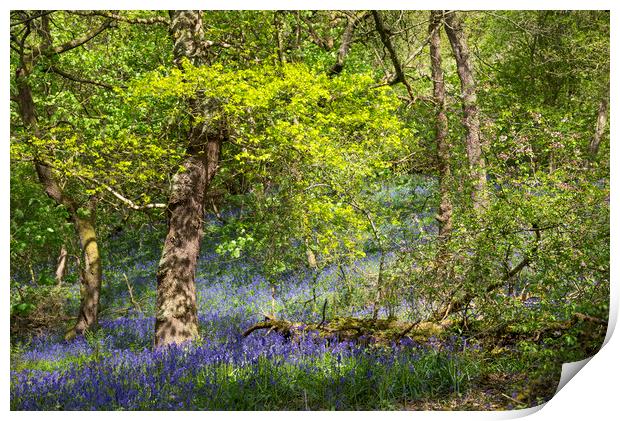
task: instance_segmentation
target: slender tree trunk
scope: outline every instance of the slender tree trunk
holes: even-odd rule
[[[316,270],[317,268],[317,263],[316,256],[314,252],[311,247],[310,247],[308,238],[306,238],[305,241],[306,256],[307,264],[310,269]]]
[[[198,335],[198,326],[195,281],[195,272],[203,231],[206,192],[210,183],[218,168],[221,143],[225,135],[221,123],[212,123],[215,119],[207,115],[204,122],[194,124],[189,133],[189,144],[183,164],[184,170],[176,173],[172,180],[171,192],[168,204],[168,229],[157,274],[157,305],[154,346],[158,347],[174,343],[179,344],[192,339]],[[196,64],[204,64],[206,55],[203,50],[205,43],[202,27],[201,11],[173,11],[171,15],[171,32],[174,43],[174,59],[178,66],[184,56]],[[196,100],[189,104],[193,115],[214,112],[212,105]]]
[[[276,10],[274,13],[274,21],[275,39],[277,47],[278,60],[279,64],[283,64],[287,61],[284,49],[283,33],[282,22],[280,16],[281,11]]]
[[[592,158],[596,157],[598,153],[601,141],[603,137],[606,128],[608,116],[609,106],[609,101],[606,95],[600,102],[598,111],[596,124],[595,128],[595,132],[590,144],[589,151]]]
[[[433,83],[433,94],[436,112],[435,133],[436,139],[440,200],[438,212],[436,218],[439,224],[438,245],[435,260],[436,266],[435,281],[441,284],[449,280],[449,254],[447,245],[452,231],[452,204],[450,194],[450,181],[451,177],[450,158],[450,151],[451,147],[448,136],[448,121],[446,113],[444,76],[442,68],[441,45],[441,27],[443,16],[443,11],[431,11],[430,16],[429,34],[431,65],[431,72]]]
[[[67,333],[66,338],[70,339],[75,336],[81,335],[86,331],[97,327],[98,319],[99,304],[102,276],[102,266],[96,238],[95,223],[95,200],[93,199],[89,203],[88,210],[89,216],[85,217],[74,215],[73,219],[78,233],[84,257],[84,268],[82,272],[82,276],[80,288],[81,301],[77,324]]]
[[[480,133],[479,111],[477,103],[476,87],[473,72],[467,41],[460,19],[454,11],[444,15],[444,26],[453,51],[457,66],[457,70],[461,84],[461,91],[464,117],[463,124],[466,130],[466,148],[470,169],[470,176],[472,183],[472,200],[474,209],[478,212],[483,211],[488,205],[488,195],[485,162],[482,152]]]
[[[87,330],[96,327],[98,319],[99,293],[101,286],[102,271],[98,248],[94,221],[95,201],[91,200],[87,208],[88,217],[79,217],[77,203],[65,193],[57,182],[49,166],[43,162],[35,161],[35,167],[39,180],[48,196],[56,202],[66,208],[75,227],[79,237],[86,264],[86,269],[83,274],[80,292],[81,303],[76,325],[67,334],[66,338],[69,339],[82,334]],[[35,136],[40,137],[35,110],[35,105],[28,79],[30,63],[23,63],[16,71],[16,84],[18,91],[18,101],[21,117],[25,127],[32,131]]]
[[[452,205],[450,195],[449,183],[451,175],[450,160],[450,150],[451,148],[448,137],[448,120],[446,115],[445,96],[445,87],[443,74],[440,41],[440,28],[443,12],[439,11],[431,11],[431,22],[429,27],[430,37],[430,49],[434,99],[436,110],[436,139],[440,197],[439,211],[436,217],[439,222],[439,241],[444,244],[449,237],[452,227]]]
[[[59,255],[57,261],[57,267],[55,273],[55,278],[58,286],[62,285],[62,282],[66,273],[67,265],[68,253],[66,248],[64,244],[61,247]]]

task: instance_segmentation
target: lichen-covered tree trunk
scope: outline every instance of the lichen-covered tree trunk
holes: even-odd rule
[[[470,176],[472,184],[472,200],[474,209],[479,212],[485,209],[488,205],[488,195],[485,162],[482,152],[482,144],[480,136],[479,110],[477,102],[476,86],[466,37],[459,17],[455,11],[444,14],[444,25],[457,65],[457,70],[461,84],[461,89],[463,113],[463,124],[466,130],[466,148],[470,169]]]
[[[451,176],[450,161],[450,146],[448,136],[448,120],[446,115],[445,94],[445,89],[440,46],[440,29],[443,13],[442,11],[431,11],[431,22],[429,26],[430,38],[430,46],[431,66],[433,85],[433,92],[436,111],[436,133],[437,161],[439,176],[440,201],[438,214],[436,218],[439,223],[439,237],[440,243],[445,243],[449,236],[452,228],[452,205],[450,195],[449,181]]]
[[[66,338],[69,339],[78,335],[82,335],[85,331],[90,330],[96,327],[98,322],[98,315],[102,275],[102,265],[96,238],[95,223],[95,200],[91,199],[87,208],[88,216],[81,217],[74,213],[73,219],[80,241],[84,257],[84,266],[82,273],[80,289],[81,302],[77,321],[74,327],[67,333]]]
[[[57,203],[64,206],[67,210],[79,236],[85,263],[85,270],[82,277],[82,284],[80,290],[81,305],[75,326],[68,332],[66,338],[69,339],[81,334],[97,325],[98,319],[99,296],[101,285],[102,271],[97,242],[94,211],[96,202],[92,199],[86,209],[88,216],[84,217],[79,216],[77,202],[65,193],[56,180],[51,169],[46,163],[35,160],[35,169],[46,194]],[[17,99],[19,106],[20,116],[25,126],[37,137],[41,136],[37,123],[34,101],[28,80],[31,64],[23,62],[16,72],[16,84],[18,91]]]
[[[608,116],[609,108],[609,101],[606,95],[601,101],[599,105],[595,129],[595,132],[590,144],[589,149],[592,158],[596,157],[600,148],[600,144],[604,134],[606,128]]]
[[[197,336],[198,330],[195,279],[195,272],[202,237],[205,208],[205,198],[208,187],[217,170],[223,133],[221,124],[213,116],[213,106],[197,99],[188,104],[193,115],[204,115],[202,122],[194,124],[189,134],[188,147],[181,168],[172,179],[171,191],[168,203],[168,230],[157,274],[157,303],[154,347],[186,342]],[[180,66],[182,58],[186,58],[198,65],[205,64],[205,42],[202,27],[201,11],[173,11],[171,15],[171,32],[174,43],[174,55],[175,63]]]

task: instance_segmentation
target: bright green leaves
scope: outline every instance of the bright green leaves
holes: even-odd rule
[[[239,258],[243,250],[252,243],[254,242],[254,238],[248,234],[245,233],[245,229],[241,229],[240,236],[235,239],[221,243],[217,246],[216,251],[219,254],[230,254],[234,258]]]
[[[289,255],[305,255],[298,249],[311,248],[325,258],[335,252],[360,256],[360,244],[352,232],[369,230],[367,218],[351,206],[351,199],[362,203],[368,181],[388,175],[393,161],[401,157],[411,134],[402,124],[396,113],[400,103],[389,87],[375,87],[371,75],[346,74],[332,79],[303,65],[257,66],[241,70],[232,70],[219,65],[194,67],[185,61],[182,69],[160,70],[146,75],[133,83],[126,97],[126,103],[143,110],[144,115],[159,113],[171,116],[184,114],[195,121],[224,119],[229,127],[231,141],[223,146],[221,178],[240,177],[247,183],[250,195],[240,197],[251,221],[245,221],[244,227],[251,226],[255,242],[243,242],[244,234],[229,232],[231,240],[222,244],[218,251],[238,258],[244,251],[262,253],[266,268],[282,268]],[[187,100],[217,101],[219,115],[187,115]]]

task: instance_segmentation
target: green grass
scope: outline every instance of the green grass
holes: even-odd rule
[[[418,360],[404,364],[382,364],[364,357],[338,359],[329,353],[317,359],[292,364],[261,358],[253,365],[240,367],[224,364],[205,368],[202,376],[187,381],[195,380],[197,389],[205,386],[204,379],[208,378],[217,385],[215,394],[205,400],[199,392],[194,398],[193,406],[202,409],[268,410],[323,410],[344,409],[359,410],[398,409],[399,404],[439,395],[459,394],[466,389],[471,379],[477,375],[478,366],[473,359],[468,361],[458,356],[449,356],[445,353],[429,352]]]

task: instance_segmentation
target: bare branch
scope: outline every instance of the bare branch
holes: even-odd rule
[[[348,22],[343,34],[342,37],[341,45],[339,49],[336,63],[332,66],[328,72],[330,76],[336,75],[340,73],[344,67],[344,60],[348,54],[353,37],[353,33],[358,24],[364,19],[370,15],[368,12],[363,12],[360,14],[356,15],[353,17],[348,17]]]
[[[394,85],[398,83],[403,83],[407,89],[409,96],[414,99],[413,91],[405,76],[402,65],[399,59],[390,37],[390,33],[384,23],[379,11],[373,10],[372,12],[375,23],[375,26],[379,34],[384,47],[387,49],[395,71],[395,76],[387,83],[390,85]]]
[[[67,73],[55,66],[50,66],[49,70],[69,80],[79,83],[96,85],[109,90],[113,90],[114,86],[111,85],[104,82],[100,82],[81,78]]]
[[[407,67],[409,63],[410,63],[418,56],[422,53],[426,45],[430,42],[431,38],[431,34],[427,36],[423,43],[403,62],[403,66]]]
[[[27,23],[35,19],[45,16],[54,12],[56,10],[47,10],[49,11],[44,11],[38,14],[29,17],[20,21],[10,23],[10,27],[12,27]]]
[[[138,210],[158,208],[166,208],[168,204],[160,203],[153,203],[142,205],[137,205],[131,200],[125,197],[118,192],[113,189],[108,185],[102,182],[91,177],[88,177],[88,180],[92,181],[102,187],[110,193],[128,207],[133,210]]]
[[[53,48],[51,51],[53,53],[60,54],[69,51],[82,45],[89,41],[111,26],[112,26],[113,20],[110,19],[105,22],[99,27],[94,29],[83,36],[79,38],[74,39],[63,44]]]

